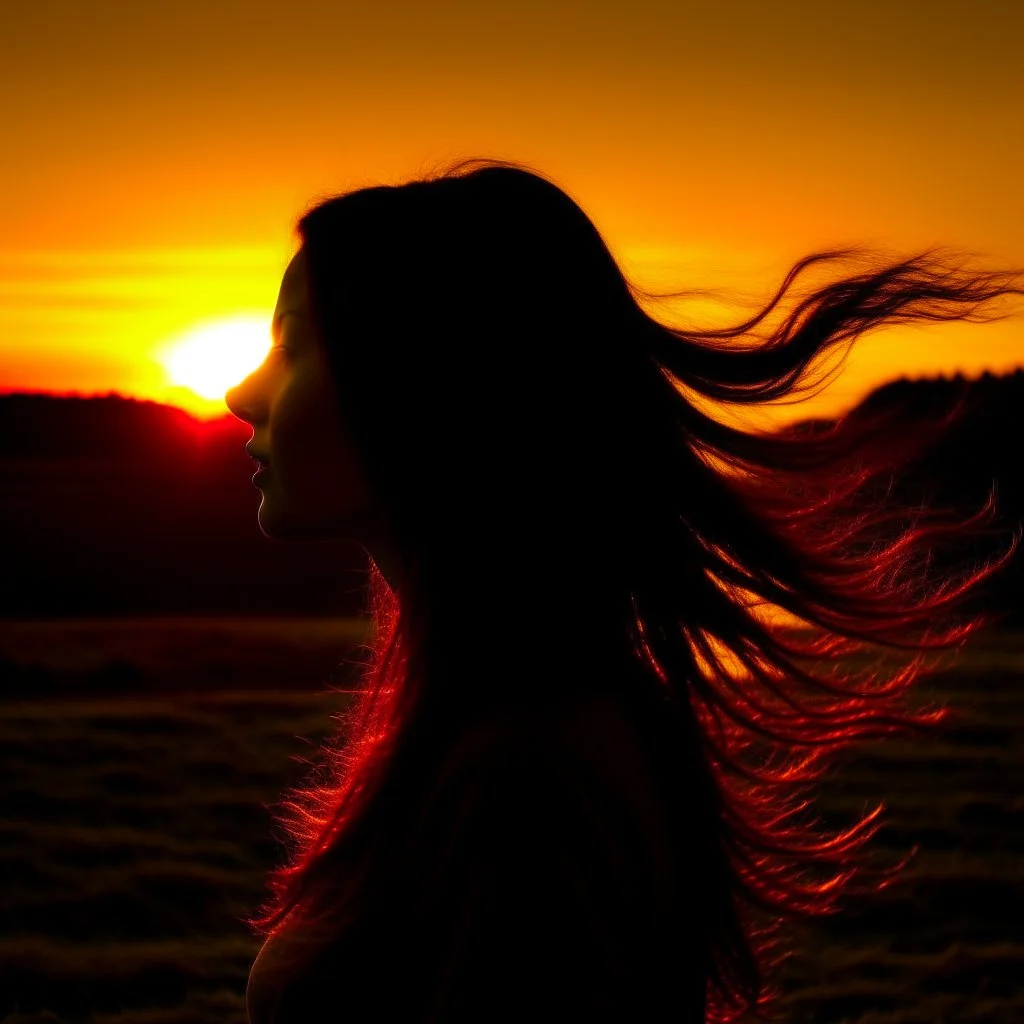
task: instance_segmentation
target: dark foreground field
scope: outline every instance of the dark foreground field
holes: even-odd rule
[[[328,689],[337,663],[358,637],[352,623],[317,620],[168,621],[0,624],[0,1023],[92,1021],[121,1024],[244,1024],[244,983],[259,942],[240,921],[263,897],[263,874],[278,858],[268,806],[295,781],[344,698]],[[899,854],[919,843],[921,851],[896,886],[813,928],[785,977],[783,1003],[790,1024],[1023,1024],[1024,1008],[1024,636],[985,637],[930,687],[971,715],[945,738],[868,746],[851,756],[824,793],[827,812],[852,814],[881,798],[889,803],[888,823],[875,846]]]

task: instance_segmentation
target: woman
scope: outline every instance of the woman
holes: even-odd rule
[[[914,447],[876,418],[816,432],[753,433],[723,425],[706,410],[709,400],[742,406],[804,393],[824,380],[823,360],[869,329],[897,322],[966,319],[1015,289],[1011,274],[965,272],[932,253],[890,262],[848,250],[801,259],[765,308],[734,328],[698,331],[669,328],[644,310],[593,224],[564,190],[519,165],[476,159],[408,184],[364,188],[320,203],[299,221],[301,245],[283,278],[268,360],[227,396],[233,412],[252,426],[262,531],[276,539],[351,538],[368,555],[377,646],[362,687],[317,777],[288,803],[293,856],[273,877],[273,898],[257,922],[268,937],[249,979],[251,1024],[342,1021],[719,1021],[770,1007],[767,973],[779,955],[776,921],[831,910],[854,883],[878,887],[893,870],[869,872],[863,844],[877,827],[877,810],[835,833],[798,819],[829,755],[854,740],[938,723],[941,709],[908,710],[902,702],[927,650],[959,643],[979,621],[961,612],[964,596],[1000,559],[951,579],[922,577],[919,556],[946,541],[962,543],[992,520],[990,507],[956,525],[918,511],[914,521],[865,497]],[[910,652],[906,665],[841,670],[837,655],[880,646]],[[810,270],[832,275],[786,307]]]

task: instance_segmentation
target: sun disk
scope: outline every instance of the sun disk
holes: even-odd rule
[[[197,327],[169,345],[158,357],[172,382],[185,387],[207,400],[222,399],[228,389],[236,385],[263,362],[271,343],[269,317],[241,315],[219,320]]]

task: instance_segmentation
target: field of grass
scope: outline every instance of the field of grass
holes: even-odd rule
[[[340,660],[361,638],[357,624],[319,620],[143,620],[0,624],[0,1023],[87,1022],[113,1024],[245,1024],[243,988],[260,941],[241,922],[263,899],[264,874],[279,858],[270,808],[285,787],[302,779],[307,759],[345,700],[327,685],[341,680]],[[851,815],[882,798],[888,805],[888,823],[874,843],[897,856],[919,843],[921,852],[891,889],[811,928],[783,978],[783,1002],[789,1024],[1022,1024],[1024,1006],[1024,636],[996,635],[979,639],[958,665],[939,674],[929,686],[968,715],[948,736],[865,746],[849,758],[823,793],[826,812]]]

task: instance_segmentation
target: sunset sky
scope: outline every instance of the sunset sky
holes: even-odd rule
[[[259,339],[291,251],[295,218],[316,197],[366,184],[398,181],[455,157],[490,156],[521,161],[550,176],[581,202],[637,283],[680,288],[725,286],[751,298],[767,295],[792,261],[814,247],[861,242],[902,252],[940,243],[976,253],[988,264],[1024,266],[1024,4],[999,0],[892,0],[749,2],[666,0],[552,0],[331,3],[195,0],[4,0],[0,5],[0,102],[4,160],[0,164],[0,390],[108,391],[178,402],[198,412],[221,410],[169,381],[167,352],[196,334],[211,353],[224,342],[223,320]],[[1024,317],[1002,323],[881,332],[859,343],[844,374],[812,408],[838,410],[891,376],[1010,370],[1024,363]]]

